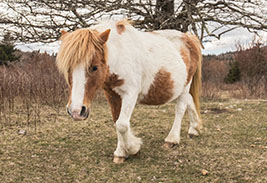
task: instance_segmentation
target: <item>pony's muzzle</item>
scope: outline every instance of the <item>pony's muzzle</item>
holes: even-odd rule
[[[76,121],[83,120],[87,119],[89,115],[89,110],[84,106],[82,106],[80,110],[74,109],[75,110],[70,110],[67,106],[67,111],[68,113],[73,119],[74,120]]]

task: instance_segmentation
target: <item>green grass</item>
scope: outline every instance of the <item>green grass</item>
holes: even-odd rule
[[[188,120],[187,114],[182,123],[181,144],[169,150],[163,148],[164,139],[170,130],[174,116],[174,104],[171,103],[162,107],[137,105],[131,120],[132,126],[137,136],[143,139],[143,144],[140,155],[128,159],[125,163],[118,165],[112,163],[113,153],[116,147],[116,135],[108,105],[102,102],[93,104],[90,120],[79,122],[73,122],[67,114],[63,105],[59,115],[45,107],[42,108],[41,117],[36,127],[32,125],[22,125],[26,115],[21,112],[11,114],[12,118],[18,120],[17,125],[9,126],[5,124],[2,118],[2,127],[0,133],[0,182],[7,183],[11,182],[40,183],[47,182],[51,183],[58,182],[80,182],[89,183],[102,182],[115,183],[120,182],[124,183],[133,182],[154,182],[175,183],[179,182],[190,183],[205,183],[209,182],[228,183],[234,182],[239,183],[260,183],[267,182],[267,101],[258,101],[227,100],[218,102],[205,101],[202,105],[202,116],[204,123],[204,128],[201,136],[193,139],[187,138]],[[18,134],[19,128],[28,131],[25,135]],[[203,170],[209,171],[207,175],[202,174]],[[58,119],[53,120],[56,114]]]

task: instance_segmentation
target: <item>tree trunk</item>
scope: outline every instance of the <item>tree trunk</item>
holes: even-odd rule
[[[168,23],[174,18],[172,18],[174,15],[174,0],[157,0],[156,4],[155,19],[155,28],[158,29],[170,29],[174,28],[171,23]]]
[[[188,16],[188,11],[191,11],[187,8],[190,7],[191,1],[191,0],[184,1],[182,7],[182,11],[179,13],[175,12],[174,9],[174,0],[157,0],[156,4],[155,19],[155,29],[175,29],[183,32],[187,32],[189,27],[190,23]]]

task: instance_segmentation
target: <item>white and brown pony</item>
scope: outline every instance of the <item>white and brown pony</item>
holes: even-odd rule
[[[197,37],[189,33],[183,33],[173,30],[166,30],[151,32],[143,32],[139,31],[126,21],[107,21],[88,28],[79,29],[70,33],[62,31],[61,42],[61,46],[57,56],[56,62],[59,70],[64,74],[70,89],[69,100],[67,106],[67,111],[74,120],[82,120],[87,119],[90,111],[90,104],[98,88],[103,88],[107,99],[110,105],[117,133],[118,140],[117,147],[114,153],[114,163],[122,163],[128,156],[136,154],[140,149],[142,142],[140,138],[135,137],[130,126],[130,119],[135,106],[137,102],[149,105],[159,105],[176,100],[175,119],[171,130],[165,140],[165,145],[169,147],[180,142],[181,121],[187,108],[190,120],[189,135],[199,135],[199,130],[201,127],[201,123],[199,107],[199,91],[201,84],[201,46]]]

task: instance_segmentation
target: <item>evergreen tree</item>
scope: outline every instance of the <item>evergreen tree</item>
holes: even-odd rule
[[[227,75],[224,80],[225,83],[229,83],[231,84],[235,82],[240,81],[241,77],[241,74],[238,62],[236,61],[230,61],[229,65],[230,67],[230,68]]]
[[[4,35],[4,39],[0,42],[0,65],[7,65],[8,62],[16,61],[19,57],[18,57],[13,53],[16,51],[13,40],[10,34],[11,33],[7,33]]]

